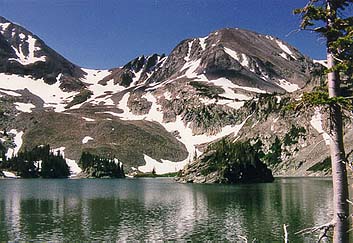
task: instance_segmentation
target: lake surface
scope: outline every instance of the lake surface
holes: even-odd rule
[[[256,238],[261,242],[283,242],[283,224],[288,224],[289,237],[292,242],[313,242],[313,236],[295,236],[294,233],[304,228],[325,223],[331,219],[332,197],[332,184],[330,179],[310,178],[277,178],[274,183],[241,185],[209,185],[179,184],[170,179],[86,179],[74,180],[64,179],[58,180],[32,179],[0,180],[0,241],[90,241],[94,240],[149,241],[171,240],[207,241],[240,241],[242,236],[252,240]]]

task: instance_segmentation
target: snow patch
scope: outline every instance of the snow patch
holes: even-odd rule
[[[126,88],[117,84],[114,84],[114,80],[113,79],[106,82],[106,85],[103,85],[98,82],[102,80],[106,77],[112,73],[108,70],[100,70],[86,69],[82,69],[83,71],[87,73],[83,79],[81,79],[84,83],[90,84],[88,88],[89,90],[93,92],[93,94],[90,99],[89,99],[84,103],[98,104],[102,102],[106,105],[115,105],[113,101],[112,99],[111,101],[111,95],[107,95],[113,91],[117,92],[125,90]],[[135,76],[134,80],[137,82],[139,78],[139,77]],[[134,75],[138,75],[137,73]],[[82,104],[78,105],[81,106]]]
[[[88,141],[93,140],[95,140],[93,138],[89,136],[85,136],[82,140],[82,144],[86,144]]]
[[[264,93],[262,94],[268,93],[264,90],[262,90],[258,88],[243,86],[241,86],[234,84],[229,80],[225,78],[221,78],[214,80],[210,80],[204,75],[199,75],[197,79],[194,80],[199,81],[203,81],[213,83],[214,85],[224,87],[221,85],[224,85],[229,88],[240,89],[252,92],[259,93]],[[248,100],[249,98],[249,97],[245,99]]]
[[[151,94],[153,93],[147,93],[142,96],[142,97],[147,99],[148,101],[152,103],[152,105],[148,114],[147,119],[147,120],[159,122],[161,123],[163,120],[163,113],[160,105],[157,105],[157,101],[155,97]]]
[[[293,53],[289,48],[289,47],[282,42],[278,40],[276,40],[277,45],[287,54],[291,56],[293,59],[297,60],[297,58],[295,57]]]
[[[264,90],[262,90],[258,88],[243,86],[241,86],[234,84],[234,88],[241,89],[252,92],[266,94],[264,93],[268,93]]]
[[[241,65],[245,67],[249,67],[247,68],[251,67],[248,65],[250,65],[249,58],[244,54],[242,54],[242,60]]]
[[[6,178],[14,178],[12,179],[16,178],[20,178],[14,174],[14,173],[6,171],[2,171]]]
[[[19,35],[20,39],[24,40],[26,37],[23,33],[20,33]]]
[[[274,118],[272,123],[271,126],[271,131],[274,131],[275,122],[276,124],[279,119],[279,117],[276,118]]]
[[[94,119],[93,119],[85,117],[80,117],[84,120],[89,122],[93,122],[96,120]]]
[[[199,38],[199,43],[203,51],[204,50],[205,50],[207,45],[206,41],[208,38],[208,36],[201,38]]]
[[[185,75],[187,78],[192,79],[197,77],[199,75],[196,72],[196,70],[199,66],[201,62],[201,59],[197,59],[199,60],[196,60],[185,63],[181,70],[182,71],[186,70]]]
[[[82,170],[78,165],[75,160],[70,160],[72,159],[65,158],[65,151],[64,153],[65,147],[59,147],[61,148],[52,149],[51,151],[54,153],[60,153],[66,161],[66,164],[69,166],[71,174],[70,178],[82,172]]]
[[[140,166],[139,165],[138,170],[145,173],[150,172],[152,172],[153,168],[155,170],[156,174],[164,174],[172,172],[176,172],[182,169],[185,165],[186,164],[182,161],[183,162],[174,162],[167,160],[160,160],[163,162],[158,162],[158,161],[144,154],[144,159],[146,163],[144,166]]]
[[[244,104],[244,101],[252,99],[252,98],[246,95],[237,93],[232,89],[241,89],[252,92],[261,93],[267,93],[266,91],[256,88],[251,87],[241,86],[234,84],[229,80],[225,78],[221,78],[214,80],[210,80],[204,75],[198,75],[196,79],[193,80],[198,81],[208,82],[220,87],[225,91],[222,95],[219,95],[220,98],[224,98],[224,100],[219,100],[218,99],[217,104],[224,105],[226,105],[232,108],[237,109],[241,108]],[[200,98],[200,101],[205,104],[209,104],[217,102],[215,101],[217,100],[213,99]]]
[[[296,84],[291,83],[284,79],[279,79],[277,85],[278,85],[282,88],[288,92],[293,92],[299,89],[300,89],[298,85]]]
[[[149,113],[142,115],[136,115],[131,112],[129,107],[128,106],[128,100],[130,96],[130,93],[126,93],[123,97],[119,103],[118,108],[124,111],[123,113],[119,113],[109,112],[110,115],[111,113],[111,115],[120,117],[120,119],[125,120],[142,120],[155,121],[161,123],[162,123],[163,119],[163,113],[161,109],[160,105],[157,105],[157,101],[155,97],[154,97],[152,93],[147,93],[142,96],[143,99],[144,97],[148,101],[152,103],[152,105],[149,111]],[[103,113],[108,113],[107,111]]]
[[[225,47],[224,46],[224,51],[230,56],[234,59],[238,61],[239,63],[240,61],[240,60],[239,56],[237,52],[229,48]]]
[[[327,68],[328,67],[327,60],[313,60],[314,63],[316,63],[320,64],[325,67]]]
[[[279,54],[280,56],[287,60],[288,60],[288,58],[286,53],[283,52]]]
[[[273,41],[274,40],[275,40],[272,36],[266,35],[265,38],[266,38]]]
[[[224,51],[230,56],[234,59],[238,61],[242,66],[250,69],[250,62],[249,57],[242,53],[240,56],[236,51],[235,51],[229,48],[225,47],[224,46]],[[252,69],[251,71],[253,71]]]
[[[8,60],[14,60],[24,65],[32,64],[39,61],[45,62],[46,61],[46,57],[44,56],[36,57],[35,55],[35,51],[39,51],[41,49],[40,48],[35,46],[37,41],[38,40],[32,37],[33,36],[28,35],[27,39],[28,49],[28,55],[26,55],[22,52],[22,48],[23,44],[21,44],[18,48],[18,49],[12,46],[12,47],[16,54],[18,58],[11,58]]]
[[[232,100],[238,100],[236,101],[243,100],[250,100],[251,98],[251,97],[241,94],[236,93],[233,89],[237,88],[241,88],[243,86],[239,86],[234,84],[229,80],[225,78],[218,78],[220,79],[213,80],[209,80],[207,81],[217,86],[219,86],[225,91],[223,94],[219,95],[221,97]]]
[[[123,113],[105,112],[103,113],[107,113],[110,114],[114,116],[119,116],[121,119],[126,120],[142,120],[147,116],[143,115],[136,115],[131,112],[129,107],[128,106],[128,100],[130,96],[130,93],[126,93],[120,101],[118,105],[118,108],[124,111],[123,112]]]
[[[38,169],[40,171],[41,171],[42,165],[42,160],[38,160],[40,161],[35,161],[34,164]]]
[[[322,116],[319,109],[317,108],[316,107],[315,111],[314,115],[313,115],[311,120],[310,123],[315,130],[320,134],[322,134],[324,140],[326,145],[330,145],[331,138],[330,138],[329,134],[327,134],[324,130],[322,126]]]
[[[15,96],[18,97],[22,95],[15,92],[6,90],[4,90],[0,89],[0,92],[4,93],[11,96]],[[1,80],[0,82],[1,84]]]
[[[17,102],[13,104],[17,105],[16,106],[16,109],[23,112],[30,113],[31,113],[33,108],[35,108],[35,106],[33,104],[29,103],[23,103]]]
[[[0,23],[1,31],[2,34],[4,34],[5,30],[9,27],[11,23]]]
[[[134,71],[133,74],[134,77],[132,79],[132,83],[131,81],[130,87],[136,86],[137,83],[140,79],[143,72],[143,68],[141,68],[141,70],[137,72]]]
[[[226,105],[231,108],[235,109],[239,109],[244,106],[244,103],[246,102],[242,101],[236,101],[224,100],[220,100],[216,103],[219,105]]]
[[[100,113],[111,114],[109,115],[120,117],[120,115],[123,113],[117,113],[109,111],[104,111],[106,112],[98,112],[96,113]],[[104,120],[113,120],[111,118],[107,118]],[[126,120],[128,120],[127,118]]]
[[[66,157],[65,161],[66,159],[66,164],[69,166],[71,174],[71,177],[76,175],[82,172],[82,170],[76,162],[75,160],[67,159]]]
[[[60,112],[64,111],[68,101],[78,92],[65,92],[60,89],[60,84],[61,83],[57,82],[51,85],[45,83],[43,79],[35,80],[28,76],[21,77],[15,74],[11,75],[3,74],[5,73],[0,73],[0,88],[15,91],[20,89],[18,88],[24,89],[28,89],[30,92],[39,97],[44,101],[44,107],[53,107],[56,112]]]
[[[192,47],[192,45],[194,41],[190,41],[189,43],[188,41],[188,51],[187,56],[183,59],[187,62],[191,61],[190,60],[190,58]]]
[[[167,91],[164,93],[164,97],[165,99],[170,101],[171,99],[172,101],[172,96],[171,92]]]
[[[11,158],[17,155],[23,143],[22,137],[24,133],[23,131],[19,132],[15,129],[12,129],[7,133],[15,135],[14,140],[15,148],[9,148],[6,154],[7,159],[8,158]]]

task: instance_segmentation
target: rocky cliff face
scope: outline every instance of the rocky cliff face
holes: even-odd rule
[[[70,161],[77,161],[84,150],[117,159],[124,164],[125,171],[139,170],[145,172],[154,170],[158,173],[178,171],[203,153],[207,145],[224,137],[234,140],[250,140],[254,143],[261,140],[261,148],[268,158],[268,162],[277,174],[286,175],[317,174],[308,169],[327,158],[327,145],[323,141],[324,111],[309,109],[298,112],[284,109],[291,101],[300,99],[302,92],[320,81],[315,75],[320,66],[286,43],[274,37],[239,29],[222,29],[202,38],[184,40],[167,56],[154,54],[135,58],[123,66],[109,70],[95,70],[83,69],[71,63],[51,49],[35,35],[3,18],[0,19],[0,117],[1,141],[8,149],[6,155],[10,156],[20,149],[29,149],[37,145],[46,144],[65,152],[65,157]],[[349,118],[346,127],[351,127]],[[347,140],[351,137],[348,129]]]

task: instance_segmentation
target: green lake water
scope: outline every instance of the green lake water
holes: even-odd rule
[[[59,180],[31,179],[0,180],[0,241],[93,241],[97,240],[124,241],[163,241],[167,240],[188,241],[226,241],[241,242],[241,237],[247,237],[250,243],[255,238],[260,242],[283,242],[283,224],[287,224],[291,242],[314,242],[316,235],[299,236],[293,234],[304,228],[329,222],[332,214],[332,184],[330,179],[316,178],[277,178],[275,183],[238,185],[203,185],[175,183],[172,179],[83,179],[77,180],[63,179]]]

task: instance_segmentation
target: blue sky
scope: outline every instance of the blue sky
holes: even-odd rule
[[[132,59],[143,54],[148,55],[154,53],[168,53],[183,39],[194,37],[202,37],[215,30],[227,27],[238,27],[276,36],[291,44],[307,55],[315,59],[325,59],[325,42],[316,35],[305,31],[288,34],[299,27],[299,17],[292,14],[294,8],[304,6],[307,0],[0,0],[0,15],[27,28],[45,41],[48,45],[73,62],[81,66],[91,68],[110,68],[123,65]]]

